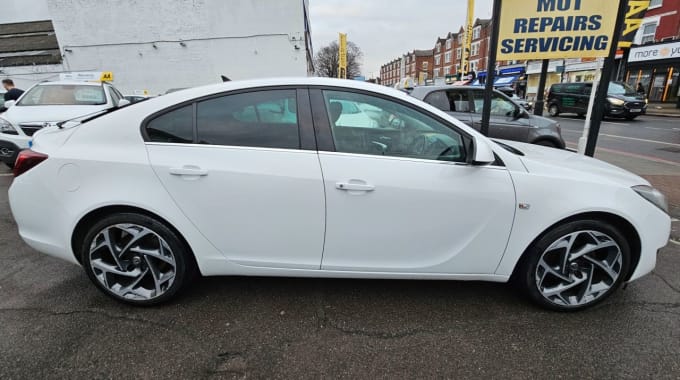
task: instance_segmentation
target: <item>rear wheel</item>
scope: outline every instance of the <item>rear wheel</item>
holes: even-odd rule
[[[575,311],[590,307],[604,300],[619,287],[628,271],[631,256],[629,245],[621,233],[614,227],[604,222],[593,220],[584,220],[566,223],[551,230],[538,239],[526,253],[518,269],[517,278],[529,297],[536,303],[546,308],[561,311]]]
[[[551,104],[548,109],[549,115],[553,117],[555,117],[559,115],[560,113],[559,106],[558,108],[557,104]]]
[[[186,246],[176,234],[164,224],[146,215],[131,213],[122,213],[109,216],[92,226],[81,243],[82,264],[87,274],[97,287],[106,294],[119,301],[137,305],[151,305],[161,303],[171,298],[185,285],[189,282],[195,272],[195,266]]]

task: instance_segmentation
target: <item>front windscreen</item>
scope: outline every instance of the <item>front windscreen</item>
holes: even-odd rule
[[[26,93],[19,102],[18,105],[23,106],[58,105],[101,105],[106,104],[106,98],[104,90],[102,86],[82,85],[67,85],[43,85],[35,86]]]

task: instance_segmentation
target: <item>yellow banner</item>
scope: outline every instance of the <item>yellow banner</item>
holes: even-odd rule
[[[462,60],[460,68],[462,74],[466,74],[470,71],[469,66],[474,24],[474,0],[468,0],[466,26],[464,38],[464,43],[462,51]]]
[[[347,63],[347,35],[343,33],[339,33],[339,54],[338,77],[341,78],[346,79]]]
[[[503,0],[500,18],[498,60],[513,60],[590,57],[606,57],[609,53],[609,49],[614,31],[619,1],[628,0]]]

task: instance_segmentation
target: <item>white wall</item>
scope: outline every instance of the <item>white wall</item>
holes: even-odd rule
[[[2,0],[0,3],[0,24],[31,21],[50,20],[47,3],[47,0]]]
[[[225,75],[232,79],[243,79],[272,76],[307,76],[307,65],[304,38],[303,0],[139,0],[45,0],[64,56],[63,71],[113,71],[115,85],[125,93],[147,90],[153,95],[164,93],[167,89],[187,87],[220,82],[220,75]],[[4,69],[7,74],[19,70],[34,70],[35,68]],[[23,3],[28,0],[8,0],[13,4]]]

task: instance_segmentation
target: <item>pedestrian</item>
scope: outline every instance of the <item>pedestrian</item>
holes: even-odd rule
[[[637,86],[636,92],[640,95],[645,95],[645,90],[642,84],[643,83],[638,83]]]
[[[2,84],[6,91],[7,91],[4,95],[4,101],[17,101],[24,92],[23,90],[16,88],[12,79],[7,78],[2,80]]]

